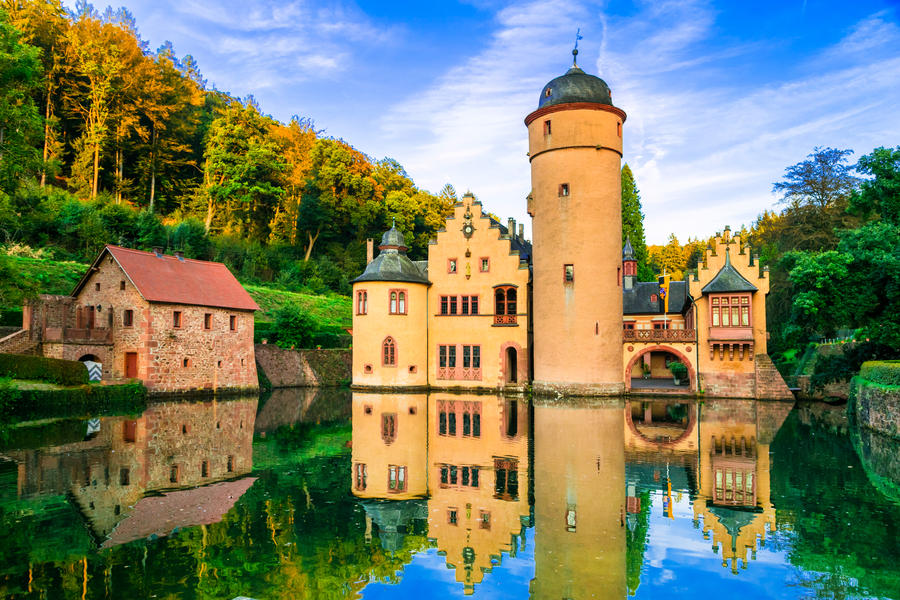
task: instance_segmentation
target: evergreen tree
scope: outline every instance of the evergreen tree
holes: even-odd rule
[[[622,196],[621,200],[622,224],[622,245],[624,246],[626,238],[630,238],[638,266],[638,280],[643,281],[651,281],[655,275],[649,264],[649,259],[643,226],[643,220],[644,216],[642,212],[639,191],[636,185],[633,173],[627,163],[623,167],[621,173],[621,180]]]

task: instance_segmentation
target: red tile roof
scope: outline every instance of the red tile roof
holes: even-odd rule
[[[245,310],[260,310],[257,304],[224,264],[165,255],[158,256],[154,253],[107,245],[106,249],[119,264],[145,300],[152,302],[205,306]],[[72,294],[77,294],[86,281],[85,277]],[[98,265],[103,253],[93,265]]]
[[[158,496],[145,497],[135,504],[133,512],[116,526],[100,547],[107,548],[154,535],[158,537],[166,536],[175,529],[215,523],[221,521],[239,499],[256,481],[256,477],[249,477],[238,480],[222,482],[198,488],[175,491]]]

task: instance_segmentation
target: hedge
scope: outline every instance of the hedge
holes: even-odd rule
[[[141,383],[132,383],[120,385],[102,385],[98,384],[59,389],[19,389],[7,382],[0,381],[0,422],[27,421],[48,418],[98,416],[102,414],[140,413],[146,408],[147,390]]]
[[[44,381],[69,386],[87,384],[89,380],[87,368],[80,362],[36,356],[9,354],[0,354],[0,377],[10,377],[14,379]]]
[[[863,363],[860,369],[859,376],[868,381],[885,385],[900,385],[900,360],[889,360],[887,361],[868,361]]]

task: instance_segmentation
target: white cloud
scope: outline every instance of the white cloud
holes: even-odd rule
[[[787,63],[762,67],[770,79],[758,83],[741,71],[754,61],[770,60],[771,40],[759,39],[724,41],[717,28],[717,13],[704,2],[648,2],[627,18],[608,15],[592,4],[573,2],[533,2],[505,8],[496,15],[497,29],[483,49],[448,71],[423,92],[400,101],[382,118],[385,145],[420,185],[436,191],[448,180],[461,192],[470,187],[494,213],[525,219],[524,198],[530,188],[524,117],[537,106],[537,95],[546,81],[564,72],[572,42],[569,32],[580,26],[585,34],[580,58],[611,85],[615,103],[627,110],[625,158],[635,172],[647,215],[645,225],[650,243],[663,243],[671,231],[681,238],[711,235],[725,225],[748,224],[775,201],[770,188],[787,166],[803,159],[816,145],[853,148],[860,155],[879,145],[895,145],[900,137],[900,120],[893,105],[900,92],[900,32],[888,13],[877,13],[853,25],[838,43]],[[587,60],[592,48],[597,60]]]

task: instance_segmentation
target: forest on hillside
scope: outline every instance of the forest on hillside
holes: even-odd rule
[[[69,12],[59,0],[0,0],[0,247],[0,283],[21,287],[10,296],[18,299],[40,291],[41,272],[33,278],[17,277],[8,254],[87,263],[108,243],[148,249],[156,245],[184,251],[188,256],[224,262],[243,281],[294,291],[349,294],[349,281],[363,270],[366,238],[377,238],[396,220],[415,258],[425,258],[427,244],[451,212],[457,195],[449,183],[437,194],[418,188],[396,159],[373,159],[343,140],[330,138],[307,116],[296,115],[285,124],[267,115],[252,97],[240,99],[207,84],[196,61],[166,42],[154,51],[141,37],[133,16],[124,8],[99,10],[82,0]],[[788,167],[772,189],[783,198],[780,210],[763,212],[754,223],[736,229],[770,268],[772,291],[767,300],[770,353],[783,364],[789,364],[808,343],[849,329],[860,342],[844,363],[828,367],[846,372],[865,358],[895,356],[900,352],[900,178],[900,148],[881,147],[851,163],[852,150],[815,147],[806,159]],[[673,234],[664,246],[646,245],[640,196],[634,175],[627,163],[622,170],[622,240],[631,239],[642,280],[652,280],[662,271],[679,278],[697,267],[709,240],[691,239],[682,244]],[[0,309],[7,305],[0,285]]]
[[[418,188],[395,159],[372,159],[343,140],[326,137],[307,116],[295,116],[286,124],[268,116],[252,97],[240,99],[209,86],[191,55],[179,56],[169,41],[154,51],[140,35],[135,20],[126,8],[99,10],[81,0],[70,13],[59,0],[1,0],[0,15],[0,244],[42,249],[45,257],[85,262],[91,260],[106,242],[147,249],[156,245],[185,251],[188,256],[223,261],[245,281],[279,284],[291,288],[349,293],[347,281],[363,268],[365,238],[380,236],[394,220],[407,237],[412,253],[420,255],[453,206],[455,191],[448,185],[437,195]]]

